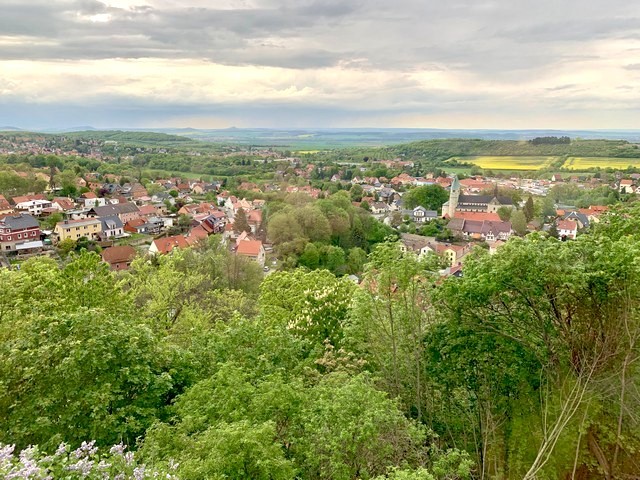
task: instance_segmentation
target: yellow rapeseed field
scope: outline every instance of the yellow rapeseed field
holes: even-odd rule
[[[569,157],[562,167],[574,170],[583,170],[592,169],[599,167],[602,169],[610,168],[623,170],[630,166],[635,167],[640,167],[640,158],[626,158],[604,157]]]
[[[472,163],[483,169],[492,170],[538,170],[547,166],[554,162],[559,157],[533,156],[469,156],[467,157],[454,157],[457,161]]]

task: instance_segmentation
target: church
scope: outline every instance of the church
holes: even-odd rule
[[[500,207],[515,208],[512,199],[509,197],[497,195],[497,190],[494,195],[460,195],[461,187],[458,177],[454,175],[450,190],[449,200],[442,205],[442,217],[447,216],[450,218],[455,218],[455,212],[471,212],[496,213]]]

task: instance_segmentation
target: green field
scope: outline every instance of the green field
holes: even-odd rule
[[[573,170],[587,170],[599,167],[602,169],[611,168],[621,170],[623,170],[629,167],[640,167],[640,158],[626,158],[604,157],[569,157],[562,167]]]
[[[494,170],[507,170],[511,171],[518,170],[538,170],[548,166],[559,158],[555,157],[537,156],[466,156],[464,157],[453,157],[452,159],[462,162],[472,163],[483,169]]]

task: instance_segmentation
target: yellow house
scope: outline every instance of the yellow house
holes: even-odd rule
[[[57,223],[54,232],[58,237],[58,240],[61,241],[69,239],[76,241],[81,237],[85,237],[89,239],[97,239],[99,234],[102,232],[102,222],[96,218],[86,218],[88,219],[72,220],[67,220]]]

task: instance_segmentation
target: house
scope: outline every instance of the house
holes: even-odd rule
[[[124,229],[126,232],[138,234],[147,234],[147,229],[146,220],[141,218],[137,218],[139,219],[134,219],[129,221],[124,224]]]
[[[163,203],[168,202],[172,205],[175,205],[175,201],[176,202],[174,197],[168,193],[164,192],[160,192],[151,196],[151,202],[155,204],[160,203],[165,204]]]
[[[185,237],[190,246],[194,246],[206,241],[210,233],[207,228],[201,224],[195,227],[193,227]]]
[[[387,203],[381,202],[373,202],[370,206],[370,210],[372,214],[377,215],[384,214],[388,212],[389,210],[389,206]]]
[[[484,221],[482,225],[481,232],[481,236],[484,241],[493,242],[497,240],[508,240],[511,235],[512,231],[512,226],[510,222],[502,221],[497,222],[489,221]]]
[[[630,194],[635,192],[636,188],[635,188],[633,180],[629,179],[621,179],[619,185],[619,192],[625,194],[623,193],[627,193]]]
[[[262,223],[262,210],[252,210],[247,213],[247,220],[253,234],[255,234],[259,228]]]
[[[17,251],[34,248],[41,248],[43,245],[40,239],[41,233],[39,223],[33,216],[23,213],[6,216],[0,219],[0,249],[3,251]]]
[[[558,231],[558,234],[561,239],[576,239],[577,235],[578,226],[577,222],[569,220],[559,220],[555,223]]]
[[[243,256],[255,261],[262,267],[264,267],[265,261],[265,250],[263,245],[260,240],[248,240],[247,239],[240,241],[237,245],[236,254]]]
[[[54,232],[58,237],[58,241],[71,240],[76,241],[83,237],[90,239],[98,239],[102,231],[102,223],[100,219],[94,218],[85,218],[87,219],[73,220],[66,220],[57,223]]]
[[[66,212],[75,209],[75,202],[71,198],[65,197],[55,197],[52,202],[52,207],[56,209],[61,212]]]
[[[414,234],[402,233],[399,246],[403,253],[409,252],[413,252],[421,258],[428,254],[436,252],[432,245],[435,240],[431,237],[427,237]]]
[[[105,217],[117,215],[119,217],[123,224],[135,219],[140,218],[140,212],[138,206],[129,202],[121,203],[113,205],[107,205],[94,207],[90,209],[89,216],[96,217]]]
[[[4,215],[13,213],[14,211],[7,199],[2,195],[0,193],[0,215]]]
[[[589,228],[590,221],[587,215],[579,211],[575,211],[566,212],[562,219],[563,220],[567,220],[575,222],[578,224],[578,228],[585,229]]]
[[[25,212],[31,215],[38,216],[42,215],[43,211],[44,210],[52,207],[52,203],[47,200],[34,199],[20,202],[15,204],[15,210]]]
[[[148,196],[148,193],[146,189],[142,184],[138,183],[133,183],[130,187],[129,191],[129,195],[135,200]]]
[[[104,206],[107,202],[105,198],[100,198],[93,192],[84,192],[81,196],[79,201],[83,203],[85,207],[92,208],[90,207]]]
[[[139,212],[141,216],[145,217],[162,215],[166,209],[164,204],[149,204],[147,205],[143,205],[139,207]]]
[[[123,235],[124,231],[123,223],[118,216],[112,216],[108,217],[100,217],[99,219],[102,225],[102,230],[100,236],[102,240],[119,237]]]
[[[511,223],[498,220],[479,220],[460,218],[457,217],[450,220],[448,227],[454,235],[462,236],[467,239],[469,238],[491,242],[498,240],[505,241],[509,239],[512,233],[512,227]]]
[[[11,200],[14,206],[20,203],[26,202],[34,200],[46,200],[46,198],[44,194],[28,194],[30,195],[17,196],[12,198]]]
[[[462,259],[470,250],[470,245],[436,244],[436,253],[445,258],[449,266],[454,266],[460,264]]]
[[[410,210],[410,215],[412,219],[415,223],[424,223],[438,218],[438,213],[432,210],[428,210],[421,206],[416,206],[411,212]]]
[[[114,271],[127,270],[131,264],[137,253],[133,247],[128,245],[116,246],[105,249],[102,253],[102,260],[110,265],[110,269]]]
[[[175,249],[179,249],[188,248],[189,244],[184,236],[180,235],[172,236],[156,239],[152,243],[149,248],[149,254],[167,254]]]

